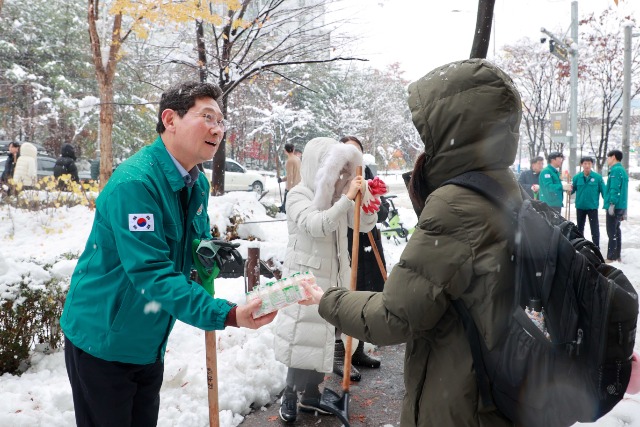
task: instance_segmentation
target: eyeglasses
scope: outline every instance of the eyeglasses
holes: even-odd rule
[[[205,113],[199,112],[197,113],[193,113],[199,116],[204,118],[204,120],[205,124],[209,126],[216,126],[220,127],[224,132],[229,127],[229,123],[228,121],[224,119],[218,120],[215,119],[214,115],[210,113]]]

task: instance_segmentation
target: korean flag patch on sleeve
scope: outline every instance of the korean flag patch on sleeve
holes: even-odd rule
[[[137,214],[129,214],[129,231],[154,231],[154,218],[153,214],[145,213],[141,213]]]

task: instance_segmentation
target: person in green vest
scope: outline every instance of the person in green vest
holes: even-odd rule
[[[592,170],[594,160],[590,157],[582,157],[580,161],[582,169],[582,172],[575,175],[572,181],[572,189],[571,194],[576,193],[575,203],[578,229],[584,236],[584,231],[586,219],[588,216],[591,233],[593,243],[599,247],[599,239],[600,235],[599,231],[598,210],[600,195],[604,197],[605,187],[604,181],[601,175]]]
[[[627,211],[628,187],[629,178],[621,163],[624,154],[619,150],[612,150],[607,153],[607,163],[609,167],[609,171],[604,198],[604,203],[603,207],[606,211],[606,229],[609,240],[606,263],[610,263],[616,261],[621,261],[621,247],[622,243],[620,223],[626,219]]]
[[[208,261],[193,253],[194,240],[212,241],[208,214],[209,182],[197,165],[215,156],[227,126],[220,108],[221,88],[209,83],[187,82],[172,87],[162,94],[158,108],[157,139],[118,166],[98,197],[92,229],[72,276],[60,323],[65,336],[65,362],[72,391],[77,426],[151,427],[157,425],[166,346],[176,320],[207,331],[236,327],[257,328],[272,321],[277,312],[254,319],[251,314],[259,308],[261,301],[240,305],[213,296],[189,277],[193,267],[198,261],[209,268]],[[213,265],[211,276],[217,276],[218,269]]]
[[[571,184],[562,181],[560,175],[559,171],[564,160],[564,155],[560,152],[554,151],[548,154],[548,165],[540,172],[539,181],[540,200],[545,203],[553,210],[559,214],[561,213],[561,209],[564,205],[563,200],[564,191],[571,191]]]

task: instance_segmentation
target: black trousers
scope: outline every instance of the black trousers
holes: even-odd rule
[[[280,212],[282,213],[286,213],[286,201],[287,195],[289,191],[285,189],[283,201],[281,206],[279,209]]]
[[[72,390],[77,427],[153,427],[157,426],[160,399],[159,392],[162,384],[164,367],[161,361],[145,365],[106,361],[95,357],[76,347],[65,336],[65,363]]]
[[[581,209],[576,209],[577,215],[577,226],[579,231],[584,235],[585,222],[587,216],[589,218],[589,222],[591,233],[592,239],[591,241],[599,248],[599,237],[600,239],[599,229],[598,210],[596,209],[585,210]]]
[[[608,238],[609,238],[607,254],[607,259],[612,260],[617,260],[621,259],[621,248],[622,242],[620,225],[625,213],[625,209],[615,209],[613,217],[606,213],[606,227]]]
[[[325,373],[311,370],[289,367],[287,372],[286,385],[299,391],[304,391],[308,387],[316,387],[324,381]]]

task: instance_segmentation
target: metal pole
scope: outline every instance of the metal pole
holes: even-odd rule
[[[629,169],[630,134],[630,109],[631,75],[631,52],[632,30],[631,25],[627,24],[624,28],[624,46],[623,97],[623,105],[622,126],[623,130],[622,137],[622,149],[623,155],[622,164],[625,170]]]
[[[571,14],[572,18],[571,25],[571,35],[572,39],[570,80],[571,86],[571,131],[570,144],[569,167],[570,176],[576,175],[577,157],[576,153],[577,143],[577,119],[578,89],[578,2],[574,0],[571,4]]]

